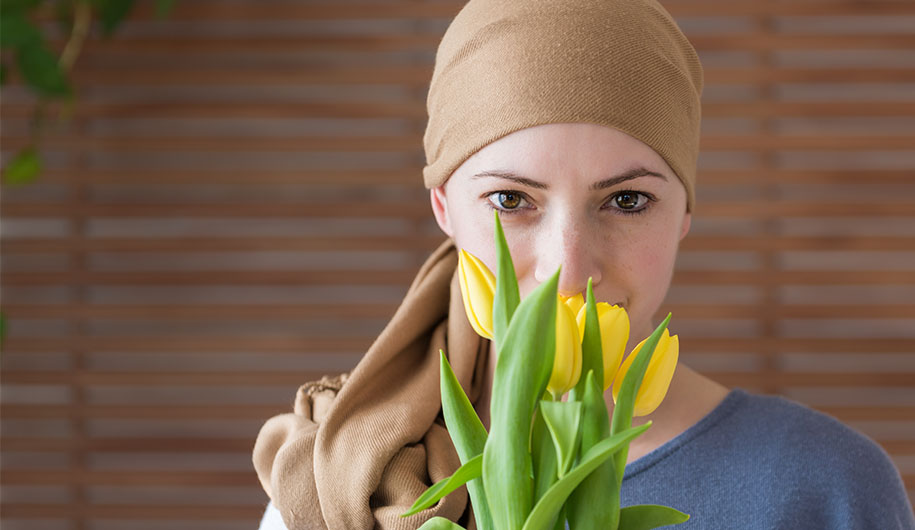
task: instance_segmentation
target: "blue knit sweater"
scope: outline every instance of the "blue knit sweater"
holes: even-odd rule
[[[915,530],[915,518],[899,474],[887,454],[874,442],[831,417],[781,397],[753,395],[735,388],[710,414],[669,442],[627,466],[623,484],[621,505],[660,504],[674,507],[692,515],[690,520],[675,527],[679,530],[703,529],[894,530]]]
[[[622,505],[659,504],[670,506],[690,514],[691,520],[672,528],[679,530],[712,530],[915,530],[915,517],[900,476],[887,454],[873,441],[830,417],[784,398],[754,395],[735,388],[711,413],[672,440],[627,466],[622,492]],[[269,504],[259,530],[286,530],[277,511]]]

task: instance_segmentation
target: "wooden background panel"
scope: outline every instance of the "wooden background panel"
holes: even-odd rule
[[[421,180],[425,93],[438,41],[461,1],[257,2],[178,1],[169,20],[156,20],[147,2],[111,42],[91,41],[77,64],[75,79],[81,97],[72,121],[49,130],[42,152],[47,169],[36,183],[2,191],[2,307],[10,322],[1,362],[3,528],[254,528],[266,502],[249,461],[255,435],[267,417],[287,411],[300,382],[352,368],[393,313],[419,266],[443,236],[433,221]],[[664,2],[698,50],[706,72],[697,210],[663,311],[674,311],[673,329],[683,337],[683,361],[729,385],[791,397],[843,419],[887,448],[915,498],[915,152],[915,5],[907,2],[678,0]],[[15,83],[3,88],[0,130],[4,160],[25,143],[33,99]]]

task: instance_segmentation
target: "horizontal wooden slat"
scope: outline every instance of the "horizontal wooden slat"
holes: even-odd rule
[[[192,187],[203,184],[222,184],[243,185],[253,187],[290,184],[328,187],[330,183],[342,189],[352,186],[383,186],[389,189],[394,185],[401,185],[410,190],[422,186],[422,166],[406,166],[400,169],[330,170],[303,169],[294,171],[285,171],[268,168],[256,172],[257,178],[253,180],[251,171],[217,171],[171,170],[163,172],[140,169],[116,170],[70,168],[65,170],[46,169],[42,174],[42,181],[58,183],[159,183]],[[911,183],[913,176],[912,171],[903,169],[859,168],[826,170],[761,169],[700,169],[699,178],[701,185],[712,185],[716,186],[779,183],[826,183],[859,184],[864,176],[869,183]]]
[[[0,414],[5,418],[79,418],[90,419],[109,418],[142,420],[147,419],[174,419],[178,420],[189,419],[265,419],[288,411],[272,405],[240,405],[236,404],[215,406],[173,405],[71,405],[18,405],[2,404],[0,408]]]
[[[60,203],[56,202],[6,203],[3,207],[3,215],[8,218],[25,217],[81,216],[88,217],[177,217],[203,218],[218,217],[311,218],[317,217],[340,218],[392,217],[430,220],[432,211],[429,203],[422,201],[383,202],[355,198],[347,201],[329,200],[318,202],[243,202],[197,203],[193,202],[169,203]],[[705,202],[701,204],[702,217],[770,218],[787,216],[804,217],[836,216],[856,218],[860,217],[915,216],[915,201],[903,199],[888,200],[862,208],[857,202],[827,202],[772,200]]]
[[[352,186],[382,186],[388,189],[396,185],[414,188],[422,183],[422,166],[406,167],[399,169],[377,169],[353,170],[315,169],[304,168],[293,171],[285,171],[274,168],[267,168],[256,171],[257,179],[252,178],[252,171],[215,170],[202,170],[198,171],[184,169],[170,170],[166,172],[136,168],[128,170],[117,170],[70,168],[62,170],[48,169],[42,173],[42,181],[60,183],[64,182],[111,183],[148,183],[152,182],[173,185],[181,184],[190,187],[209,184],[226,184],[256,186],[294,184],[327,187],[332,186],[337,189],[346,189]],[[895,179],[895,172],[890,172],[891,178]]]
[[[409,285],[415,275],[416,270],[375,270],[368,268],[348,270],[271,271],[242,271],[206,270],[194,271],[102,272],[73,271],[65,272],[3,272],[0,278],[3,284],[12,286],[39,285],[332,285]],[[682,285],[771,285],[794,284],[821,285],[915,285],[915,270],[800,270],[796,271],[680,271],[675,274],[675,282]]]
[[[33,519],[76,518],[98,520],[112,519],[124,522],[135,521],[160,521],[165,520],[178,521],[203,520],[212,521],[237,521],[241,519],[257,520],[263,515],[264,507],[253,500],[248,504],[188,505],[184,504],[102,504],[98,503],[71,505],[15,503],[5,503],[1,505],[4,517],[10,519]]]
[[[32,319],[65,318],[125,320],[139,319],[194,320],[243,319],[249,321],[280,319],[337,318],[351,319],[391,317],[399,304],[362,302],[349,304],[319,303],[303,303],[297,304],[232,304],[133,305],[113,304],[98,305],[88,304],[5,304],[2,309],[8,319]],[[758,304],[664,304],[658,314],[665,314],[669,311],[681,318],[713,318],[718,319],[779,318],[808,319],[837,318],[861,319],[915,318],[915,304],[847,305],[822,305],[810,304],[762,306]]]
[[[203,438],[178,437],[173,434],[169,436],[134,438],[129,437],[107,438],[94,438],[78,437],[68,438],[4,436],[0,441],[5,451],[48,452],[66,452],[70,451],[93,452],[181,453],[250,453],[254,442],[248,438],[207,437]],[[291,408],[283,411],[290,412]]]
[[[865,406],[849,406],[837,407],[817,407],[817,409],[828,414],[832,415],[845,422],[858,421],[888,421],[915,422],[915,406],[910,407],[900,406],[885,407]]]
[[[425,120],[427,116],[424,104],[391,103],[341,103],[329,102],[313,103],[291,102],[213,102],[207,103],[174,101],[150,103],[95,104],[88,102],[75,108],[74,115],[83,118],[146,118],[154,115],[157,119],[171,118],[230,119],[312,119],[323,118],[346,119],[410,119]],[[703,103],[703,117],[753,118],[802,117],[915,117],[915,102],[897,101],[813,102],[763,101]],[[32,115],[35,106],[31,104],[10,104],[1,105],[0,112],[4,117],[25,119]],[[74,148],[87,145],[90,139],[77,144],[72,140],[51,139],[53,147]],[[111,148],[125,144],[114,144],[111,139],[99,139],[98,145]],[[130,149],[136,149],[135,144],[146,138],[123,140]],[[151,147],[164,148],[159,141],[150,141]],[[255,142],[251,150],[263,150]],[[198,141],[189,143],[189,149],[197,145]],[[229,143],[241,141],[237,139],[226,139]],[[21,138],[11,138],[15,142],[23,142]],[[212,142],[223,141],[220,139],[206,140]],[[417,147],[410,143],[409,148]]]
[[[229,69],[214,66],[203,69],[182,68],[174,66],[123,67],[116,70],[104,70],[87,66],[73,73],[74,81],[81,86],[178,86],[182,85],[211,86],[237,85],[242,86],[269,86],[273,87],[311,85],[395,85],[422,89],[427,88],[432,75],[432,65],[404,66],[392,66],[388,68],[339,66],[325,67],[317,65],[312,68],[289,67],[264,64],[256,69],[240,67]],[[903,68],[863,68],[859,78],[855,68],[844,69],[828,68],[805,69],[793,67],[709,67],[705,74],[708,83],[737,84],[790,82],[795,83],[833,83],[837,82],[860,83],[892,83],[912,80],[913,74]]]
[[[233,487],[257,485],[258,481],[256,474],[252,472],[205,472],[184,470],[180,471],[158,471],[152,470],[134,471],[91,471],[77,470],[67,471],[19,470],[5,469],[0,478],[0,485],[48,485],[67,484],[93,486],[108,485],[131,486],[218,486]]]
[[[133,55],[139,57],[149,52],[175,54],[246,53],[281,54],[294,50],[300,52],[336,52],[351,51],[374,52],[409,51],[435,49],[441,39],[440,33],[418,32],[414,33],[382,33],[371,35],[323,35],[261,36],[228,38],[212,37],[185,37],[181,39],[121,38],[114,42],[92,41],[85,52],[103,57],[112,53]],[[839,35],[819,33],[812,34],[745,32],[716,34],[693,34],[689,36],[690,42],[699,53],[718,50],[737,51],[796,50],[844,50],[853,49],[890,50],[915,48],[915,35],[903,33],[866,34],[852,33]]]
[[[708,375],[728,387],[737,387],[752,386],[762,384],[773,385],[780,388],[791,387],[872,387],[879,389],[891,386],[908,386],[915,378],[915,373],[904,373],[900,372],[886,373],[833,373],[811,372],[806,373],[778,372],[764,374],[737,372],[715,372]]]
[[[115,352],[129,355],[133,352],[185,352],[218,354],[228,352],[286,353],[296,355],[312,353],[347,352],[363,352],[370,346],[374,338],[293,336],[279,337],[253,337],[248,335],[236,337],[200,337],[150,336],[104,337],[70,336],[50,338],[39,337],[19,338],[12,336],[5,339],[5,352],[50,352],[73,351]],[[691,351],[716,352],[777,352],[788,351],[802,353],[858,353],[862,352],[911,354],[915,348],[915,339],[883,338],[852,339],[848,338],[782,338],[772,337],[726,338],[694,336],[690,338]]]
[[[170,17],[176,20],[294,20],[298,19],[321,20],[329,19],[452,18],[465,3],[460,1],[420,2],[405,1],[378,3],[335,3],[331,2],[309,3],[267,3],[263,5],[240,3],[228,3],[217,0],[204,0],[177,4]],[[705,16],[863,16],[915,14],[915,7],[911,3],[889,0],[871,0],[863,2],[853,0],[811,1],[780,0],[765,2],[736,2],[724,0],[669,0],[664,2],[664,6],[674,17]],[[137,19],[152,19],[156,16],[152,5],[139,4]]]
[[[53,151],[91,151],[96,153],[115,152],[186,152],[190,151],[263,153],[268,152],[387,152],[414,151],[422,148],[422,137],[413,135],[352,137],[303,136],[289,137],[263,137],[259,136],[237,137],[92,137],[48,137],[42,139],[43,148]],[[849,135],[779,135],[738,135],[720,136],[706,135],[701,139],[702,149],[720,151],[802,150],[855,151],[877,150],[886,151],[901,150],[910,151],[915,143],[915,136],[874,134],[865,136]],[[9,149],[17,150],[25,147],[32,141],[28,138],[5,136],[0,141]]]
[[[0,408],[0,414],[6,418],[15,418],[46,419],[50,418],[121,419],[265,419],[290,411],[281,407],[269,405],[242,405],[200,406],[185,405],[177,406],[123,405],[18,405],[3,404]],[[830,407],[819,409],[844,421],[872,420],[887,421],[915,421],[915,406],[908,407],[902,406],[885,407],[863,406]]]
[[[0,251],[13,254],[69,252],[152,252],[171,253],[175,252],[272,251],[376,251],[396,249],[400,251],[431,251],[445,240],[443,235],[390,236],[341,236],[333,237],[311,236],[284,237],[206,238],[196,237],[174,238],[33,238],[0,241]],[[681,244],[681,251],[781,251],[790,250],[825,251],[915,251],[915,237],[895,236],[707,236],[688,236]]]

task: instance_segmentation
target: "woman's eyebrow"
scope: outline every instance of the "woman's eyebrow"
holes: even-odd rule
[[[616,185],[623,182],[644,176],[652,176],[660,178],[664,180],[668,180],[666,176],[662,174],[643,167],[636,167],[628,170],[618,175],[592,184],[589,189],[595,191],[605,189]],[[508,180],[533,188],[546,190],[550,188],[547,184],[518,175],[510,171],[504,170],[492,170],[475,174],[470,178],[475,179],[489,177]]]

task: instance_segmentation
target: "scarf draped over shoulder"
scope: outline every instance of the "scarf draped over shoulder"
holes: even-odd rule
[[[260,430],[253,452],[253,461],[259,480],[290,530],[414,529],[435,515],[473,526],[465,488],[455,491],[431,508],[409,518],[400,517],[427,487],[448,476],[461,465],[440,415],[439,348],[444,350],[471,402],[476,403],[481,395],[490,342],[476,335],[465,316],[457,274],[457,251],[451,239],[439,246],[423,264],[396,313],[351,373],[302,385],[296,394],[294,412],[271,417]]]

